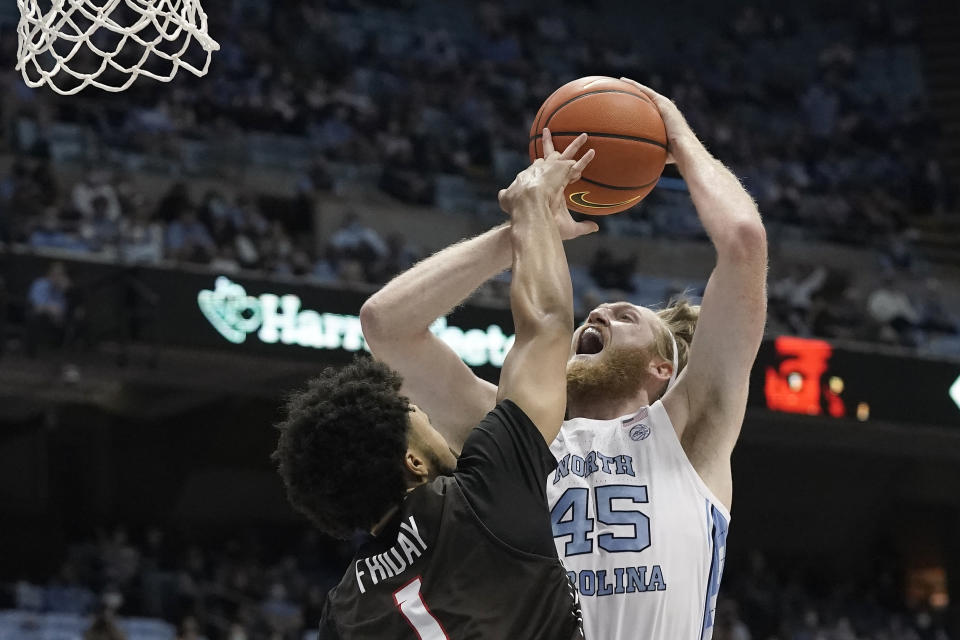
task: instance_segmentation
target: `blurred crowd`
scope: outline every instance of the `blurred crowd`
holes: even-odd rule
[[[151,527],[136,541],[121,527],[72,546],[59,570],[46,581],[22,581],[0,591],[0,607],[41,614],[54,612],[83,615],[88,627],[113,628],[113,635],[88,634],[83,640],[138,640],[124,635],[113,621],[122,616],[156,618],[174,626],[177,640],[302,640],[314,636],[326,591],[338,582],[352,554],[350,543],[334,544],[311,531],[295,532],[287,543],[249,531],[218,545],[203,545]],[[829,586],[804,582],[804,574],[776,571],[761,554],[753,554],[743,568],[728,569],[717,610],[714,636],[715,640],[950,640],[942,625],[942,611],[921,607],[912,611],[904,609],[902,592],[890,576],[864,587],[855,577]]]
[[[372,0],[267,3],[256,0],[208,0],[204,5],[222,46],[207,78],[183,77],[171,85],[142,80],[120,95],[89,91],[67,98],[25,88],[13,70],[1,71],[3,143],[15,160],[0,176],[0,242],[75,252],[127,263],[198,265],[224,273],[246,272],[326,283],[380,284],[438,246],[398,234],[384,236],[348,211],[329,237],[315,237],[312,221],[316,198],[337,190],[347,166],[374,167],[372,187],[404,202],[481,212],[495,204],[470,205],[471,184],[507,182],[525,163],[527,124],[543,99],[570,78],[598,73],[636,77],[672,96],[711,150],[735,171],[758,201],[772,239],[818,239],[872,247],[882,256],[875,277],[829,271],[817,266],[771,261],[771,325],[796,334],[867,340],[960,353],[957,319],[943,291],[951,288],[928,270],[910,245],[915,220],[957,212],[958,196],[938,160],[939,127],[931,117],[921,75],[915,7],[901,0],[876,0],[856,7],[822,1],[800,5],[734,5],[717,26],[709,13],[684,12],[682,21],[673,21],[668,6],[661,17],[672,29],[644,28],[644,38],[629,37],[628,15],[614,25],[583,3],[569,0],[561,11],[544,12],[533,3],[387,2]],[[58,123],[91,131],[102,158],[122,158],[124,152],[178,159],[187,141],[205,141],[231,156],[231,142],[255,132],[306,141],[309,151],[289,197],[267,196],[231,183],[195,199],[182,181],[153,203],[132,186],[137,168],[109,161],[72,182],[60,178],[51,145]],[[603,233],[706,240],[682,185],[668,181],[631,213],[602,220]],[[580,312],[594,300],[618,294],[645,304],[651,287],[638,282],[636,261],[600,250],[589,265],[573,265]],[[507,281],[499,279],[480,291],[483,302],[504,304]],[[15,39],[0,29],[0,47],[11,55]],[[697,282],[658,288],[698,292]]]
[[[295,278],[314,283],[367,287],[382,284],[429,253],[400,233],[381,234],[350,209],[342,210],[340,220],[323,239],[311,232],[312,210],[319,191],[305,174],[298,194],[290,198],[211,190],[195,201],[184,182],[176,182],[154,202],[147,202],[122,174],[93,170],[71,186],[61,187],[45,161],[14,165],[10,175],[0,178],[0,203],[9,203],[0,240],[33,250],[135,265],[179,265],[226,274],[245,274],[257,277]],[[866,274],[771,258],[769,322],[770,332],[881,343],[960,356],[960,319],[948,282],[941,281],[904,235],[893,231],[875,246],[876,268]],[[616,297],[651,306],[683,292],[695,300],[702,295],[705,283],[642,274],[637,255],[620,255],[601,245],[588,264],[571,264],[577,312],[582,315],[597,304]],[[72,341],[70,315],[82,305],[80,297],[68,298],[69,278],[61,274],[39,274],[27,297],[28,344],[31,351],[37,342],[59,344]],[[505,307],[509,298],[509,276],[505,274],[485,285],[473,300],[483,304]]]
[[[819,1],[798,9],[785,5],[739,6],[718,29],[706,15],[686,12],[669,37],[657,32],[639,6],[618,21],[647,25],[643,38],[612,38],[608,16],[581,11],[577,2],[547,14],[533,3],[402,3],[350,0],[320,4],[308,2],[265,3],[254,0],[211,0],[205,4],[213,33],[226,33],[209,76],[170,86],[142,81],[118,96],[64,99],[26,90],[11,72],[5,79],[11,100],[8,116],[26,115],[40,126],[29,142],[42,147],[45,123],[72,122],[91,128],[105,147],[166,154],[177,139],[227,140],[255,130],[309,139],[312,149],[330,161],[381,166],[379,188],[406,201],[427,204],[436,201],[436,179],[443,174],[502,180],[524,161],[527,125],[541,102],[563,81],[596,73],[635,76],[674,98],[710,148],[741,175],[770,220],[851,244],[906,227],[911,216],[943,212],[956,204],[956,195],[937,159],[938,128],[926,105],[916,43],[917,22],[912,5],[891,0],[847,7]]]
[[[843,579],[824,584],[819,576],[811,574],[809,568],[775,566],[761,553],[755,551],[737,571],[726,571],[717,606],[713,640],[948,640],[952,637],[945,631],[944,608],[934,609],[927,602],[910,609],[904,607],[903,589],[890,571],[884,571],[877,575],[846,575]]]
[[[865,274],[812,264],[771,262],[768,318],[770,331],[806,337],[817,337],[878,343],[921,350],[942,355],[960,356],[960,316],[955,305],[947,297],[949,284],[933,274],[902,237],[892,235],[883,250],[879,252],[873,270]]]
[[[149,202],[132,186],[126,174],[98,168],[71,185],[60,185],[47,160],[16,162],[7,175],[0,174],[0,243],[12,243],[38,250],[48,249],[131,265],[182,265],[207,268],[220,273],[244,272],[266,277],[302,277],[321,283],[382,283],[417,260],[419,251],[398,234],[383,236],[361,222],[356,214],[347,210],[318,252],[312,226],[314,203],[323,178],[318,168],[300,176],[298,193],[290,198],[209,189],[198,202],[183,181],[174,182],[155,202]]]
[[[8,174],[0,177],[0,208],[3,212],[0,240],[40,249],[54,249],[128,264],[155,265],[163,262],[210,265],[213,269],[229,272],[243,268],[273,274],[291,274],[304,267],[301,246],[311,246],[311,240],[306,234],[300,235],[296,246],[286,222],[310,225],[311,196],[305,192],[288,199],[242,194],[235,197],[213,190],[206,193],[200,202],[193,201],[185,183],[177,182],[155,202],[148,202],[131,184],[127,175],[106,170],[91,170],[73,184],[61,185],[47,160],[15,162]],[[269,216],[263,212],[268,206],[271,212]]]
[[[175,627],[177,640],[301,640],[306,630],[317,630],[325,592],[339,581],[351,553],[348,543],[338,545],[310,530],[282,545],[273,536],[257,536],[251,529],[221,544],[205,545],[170,535],[158,528],[149,528],[138,541],[131,539],[122,527],[72,545],[60,569],[44,583],[19,582],[3,590],[5,608],[41,614],[51,612],[89,616],[89,624],[113,627],[113,636],[88,635],[83,640],[138,640],[124,637],[117,622],[121,616],[164,620]]]

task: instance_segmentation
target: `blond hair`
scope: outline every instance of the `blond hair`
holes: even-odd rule
[[[681,296],[671,300],[666,307],[655,312],[664,324],[664,330],[657,332],[654,338],[654,353],[660,356],[669,362],[673,361],[673,342],[667,332],[672,333],[678,349],[678,367],[677,376],[684,369],[688,361],[689,353],[700,311],[700,305],[692,305],[686,297]]]

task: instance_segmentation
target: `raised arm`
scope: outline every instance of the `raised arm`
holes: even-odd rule
[[[425,411],[453,449],[458,453],[471,429],[495,406],[496,386],[476,376],[447,344],[429,330],[430,324],[459,305],[484,282],[510,266],[511,256],[509,225],[502,225],[470,240],[453,245],[419,263],[394,279],[365,302],[359,312],[364,336],[374,355],[403,376],[403,392]]]
[[[516,334],[516,340],[504,363],[498,390],[498,400],[509,399],[518,405],[537,427],[548,444],[554,440],[561,426],[566,408],[566,367],[573,327],[573,304],[571,280],[562,241],[551,210],[551,203],[569,182],[577,179],[594,154],[591,149],[577,162],[571,159],[587,139],[583,134],[561,154],[554,151],[549,131],[545,129],[543,138],[545,159],[536,161],[518,176],[511,185],[500,193],[501,205],[512,217],[511,233],[513,261],[510,299]]]
[[[451,446],[458,452],[470,431],[495,405],[497,392],[495,386],[475,376],[468,366],[441,340],[429,331],[430,324],[462,303],[484,282],[509,267],[513,260],[510,224],[504,224],[476,237],[449,247],[428,258],[397,277],[366,301],[360,314],[364,335],[374,355],[399,372],[404,378],[404,393],[424,409]],[[562,237],[568,239],[594,231],[598,228],[594,222],[574,223],[565,207],[561,196],[550,205]]]
[[[766,317],[767,242],[764,228],[756,204],[735,176],[703,146],[672,101],[650,89],[637,84],[659,109],[666,126],[670,153],[686,183],[699,217],[717,251],[717,262],[706,287],[687,365],[676,384],[664,397],[664,403],[693,466],[715,494],[729,506],[732,496],[730,457],[741,430],[747,400],[750,372],[762,340]]]

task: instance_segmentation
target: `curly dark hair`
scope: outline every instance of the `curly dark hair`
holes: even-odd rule
[[[400,503],[406,490],[404,464],[411,407],[408,399],[400,394],[401,377],[385,365],[368,357],[358,357],[350,364],[340,368],[328,368],[318,377],[309,381],[306,389],[295,392],[287,399],[285,419],[276,426],[280,432],[277,448],[271,455],[286,486],[288,498],[294,507],[307,516],[327,535],[347,539],[359,529],[367,530],[393,506]]]

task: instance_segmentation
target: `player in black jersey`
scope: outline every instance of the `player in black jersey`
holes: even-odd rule
[[[320,640],[432,640],[455,639],[526,640],[578,640],[583,638],[577,596],[555,551],[543,480],[557,465],[547,446],[560,430],[566,398],[566,366],[573,322],[571,279],[552,208],[566,185],[576,180],[593,156],[592,150],[576,163],[573,159],[586,140],[582,135],[561,154],[554,151],[548,130],[544,132],[545,160],[537,160],[500,193],[500,204],[512,217],[513,271],[510,297],[517,338],[502,368],[497,405],[467,437],[458,459],[426,415],[401,395],[401,378],[379,362],[363,358],[340,370],[329,369],[290,399],[275,455],[291,502],[325,532],[345,538],[359,529],[373,533],[371,541],[360,549],[341,582],[328,594],[321,621]]]

